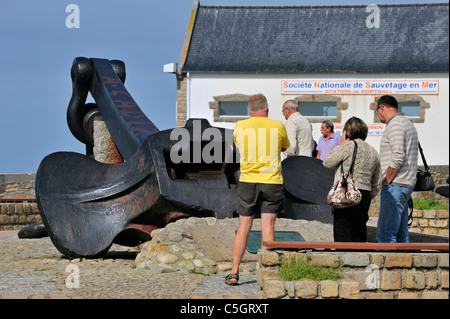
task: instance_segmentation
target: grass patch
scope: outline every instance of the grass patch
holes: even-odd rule
[[[280,270],[280,274],[283,279],[289,281],[294,281],[302,279],[311,279],[316,281],[331,280],[338,280],[344,277],[340,271],[340,267],[336,268],[325,267],[314,265],[309,262],[292,259],[284,262],[281,266]]]
[[[211,276],[208,274],[206,274],[200,271],[192,270],[191,272],[192,274],[196,274],[206,276]]]
[[[449,208],[449,204],[447,203],[442,203],[434,199],[429,199],[413,198],[413,207],[418,210],[448,210]]]

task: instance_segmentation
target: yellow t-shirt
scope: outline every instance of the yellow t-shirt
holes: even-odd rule
[[[239,151],[240,157],[240,165],[241,175],[239,180],[242,182],[255,183],[278,184],[283,184],[283,178],[281,172],[281,160],[280,153],[282,148],[288,148],[290,144],[287,135],[285,128],[282,122],[268,119],[267,117],[251,117],[251,118],[237,122],[233,134],[234,142]]]

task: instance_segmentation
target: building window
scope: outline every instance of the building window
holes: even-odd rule
[[[342,102],[342,98],[338,96],[328,95],[303,95],[292,98],[299,104],[299,113],[306,117],[310,123],[322,123],[324,119],[329,119],[336,123],[340,123],[342,118],[341,111],[348,109],[348,102]]]
[[[401,112],[402,112],[406,115],[405,116],[412,118],[420,118],[420,102],[400,102],[398,111]]]
[[[337,116],[337,106],[336,102],[299,102],[299,111],[303,116],[310,117],[324,117],[328,118]]]
[[[249,116],[247,105],[247,102],[241,102],[221,101],[223,102],[219,102],[219,115],[222,116]]]
[[[247,106],[248,101],[251,96],[242,94],[229,94],[231,95],[213,96],[214,101],[209,102],[210,109],[214,110],[213,111],[214,122],[236,122],[240,120],[246,119],[250,117],[248,113]]]
[[[397,100],[399,107],[398,111],[403,113],[414,123],[424,123],[425,119],[425,110],[430,107],[430,103],[425,101],[422,96],[412,95],[393,95]],[[374,111],[374,123],[379,123],[381,122],[378,116],[377,112],[375,112],[376,108],[377,101],[379,97],[376,97],[374,102],[371,102],[370,109]]]

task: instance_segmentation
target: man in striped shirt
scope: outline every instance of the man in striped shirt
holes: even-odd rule
[[[380,209],[377,230],[377,238],[378,242],[409,242],[408,229],[408,202],[416,182],[418,155],[418,135],[416,129],[411,121],[402,113],[398,111],[398,104],[396,99],[391,96],[383,96],[378,99],[376,111],[382,123],[386,123],[385,130],[380,145],[380,161],[383,179],[383,184],[380,195]]]

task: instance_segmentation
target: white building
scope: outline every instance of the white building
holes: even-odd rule
[[[195,0],[180,61],[176,64],[166,65],[164,70],[177,74],[177,126],[183,126],[188,118],[205,118],[214,126],[233,128],[236,121],[247,117],[246,104],[248,97],[256,93],[263,93],[269,101],[269,118],[284,121],[281,110],[284,100],[293,99],[299,102],[299,110],[313,125],[313,137],[317,142],[320,136],[320,125],[324,119],[331,119],[335,124],[335,131],[341,130],[346,120],[353,116],[360,117],[369,125],[369,135],[366,141],[378,150],[384,127],[374,112],[377,98],[385,94],[394,95],[401,104],[401,109],[414,122],[429,166],[449,166],[449,4],[301,7],[231,7],[203,6]]]

